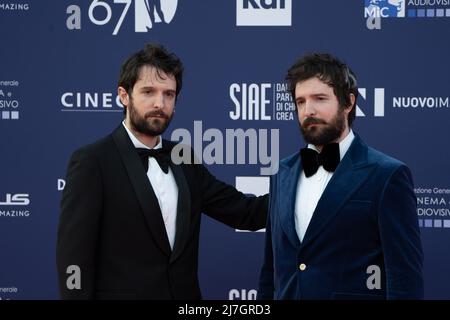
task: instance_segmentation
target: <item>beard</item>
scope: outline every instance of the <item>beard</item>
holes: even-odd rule
[[[130,114],[130,123],[134,130],[142,134],[150,136],[156,136],[160,135],[165,132],[171,121],[173,116],[173,113],[169,115],[165,113],[161,110],[150,111],[144,114],[144,116],[139,115],[137,111],[134,107],[133,102],[130,100],[127,107]],[[156,117],[151,119],[150,117]]]
[[[304,139],[307,143],[315,145],[324,145],[332,142],[338,139],[344,130],[345,128],[345,123],[346,119],[343,110],[339,109],[333,119],[328,123],[321,119],[311,117],[304,120],[300,125],[300,129]],[[320,124],[318,125],[311,126],[311,124]]]

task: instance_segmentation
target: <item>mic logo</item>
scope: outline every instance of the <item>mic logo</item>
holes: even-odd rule
[[[401,18],[405,17],[405,0],[365,0],[364,14],[366,18],[370,17],[374,18],[401,17]]]

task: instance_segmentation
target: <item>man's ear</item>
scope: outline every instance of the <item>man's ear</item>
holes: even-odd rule
[[[123,106],[128,106],[129,102],[129,96],[127,92],[124,87],[119,86],[118,89],[118,95]]]
[[[345,108],[345,109],[348,115],[348,112],[349,114],[351,110],[355,107],[356,107],[355,104],[356,98],[354,94],[352,93],[351,92],[349,96],[350,98],[350,105]]]

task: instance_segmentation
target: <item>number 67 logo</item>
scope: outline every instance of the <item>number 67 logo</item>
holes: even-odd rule
[[[153,27],[157,23],[170,23],[175,15],[178,0],[167,0],[163,1],[159,0],[114,0],[113,4],[124,4],[122,11],[113,31],[112,35],[117,35],[127,15],[131,5],[134,1],[135,15],[135,32],[146,32]],[[100,26],[106,25],[111,21],[113,14],[113,8],[107,1],[99,0],[93,0],[90,5],[88,11],[89,20],[94,24]],[[70,5],[66,12],[69,16],[66,23],[68,30],[81,29],[81,10],[79,6],[75,5]]]

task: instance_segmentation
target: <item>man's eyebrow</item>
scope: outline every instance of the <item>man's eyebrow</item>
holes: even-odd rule
[[[325,93],[312,93],[314,94],[310,94],[310,96],[316,97],[327,96],[328,98],[329,94]],[[304,98],[304,96],[300,96],[295,99],[296,100]]]

